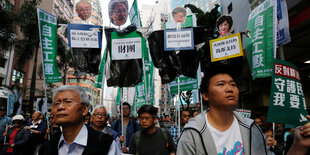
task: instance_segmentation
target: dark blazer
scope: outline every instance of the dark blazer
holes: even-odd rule
[[[87,125],[88,134],[87,145],[84,150],[82,154],[83,155],[99,155],[97,154],[103,155],[108,154],[110,147],[113,141],[113,137],[104,133],[97,131],[96,131],[91,127]],[[61,134],[59,134],[51,139],[50,141],[44,143],[39,150],[39,151],[38,155],[58,155],[58,144]]]
[[[25,145],[28,141],[30,136],[30,132],[28,130],[24,130],[23,128],[24,126],[21,127],[21,128],[16,134],[14,138],[14,144],[13,151],[13,155],[20,155],[24,154],[24,153],[27,148]],[[14,127],[8,129],[8,135],[6,139],[6,143],[9,143],[10,136],[13,132],[14,131]],[[2,155],[3,153],[5,154],[7,147],[3,147],[2,150]],[[2,137],[1,139],[2,143],[4,141],[4,137]]]
[[[32,144],[29,145],[34,146],[38,144],[42,144],[45,140],[44,141],[44,136],[46,132],[47,127],[45,122],[42,119],[40,123],[37,122],[36,125],[38,126],[35,128],[30,128],[34,130],[40,131],[40,133],[38,134],[30,134],[30,140]],[[32,121],[31,123],[29,123],[25,126],[30,126],[32,125]]]

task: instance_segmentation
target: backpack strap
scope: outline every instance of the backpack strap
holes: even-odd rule
[[[138,155],[139,151],[139,147],[141,136],[141,131],[137,131],[135,134],[135,141],[136,151],[136,155]]]
[[[160,128],[160,132],[166,143],[166,148],[168,148],[169,147],[168,138],[167,132],[165,128]]]

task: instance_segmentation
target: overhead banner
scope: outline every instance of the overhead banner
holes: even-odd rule
[[[45,115],[47,112],[47,98],[37,98],[36,105],[36,111],[41,111],[41,113]]]
[[[287,7],[286,0],[277,0],[277,19],[278,23],[277,32],[277,44],[285,44],[290,42],[291,41],[289,29],[289,22],[288,11]]]
[[[142,57],[142,39],[141,34],[135,31],[132,32],[126,35],[120,35],[116,32],[111,32],[111,46],[112,60],[122,60],[137,59],[141,59]]]
[[[184,91],[195,90],[193,89],[198,89],[198,81],[196,79],[188,77],[186,77],[182,75],[179,77],[180,79],[180,92]],[[170,93],[173,94],[177,94],[178,92],[178,78],[176,78],[175,80],[170,83],[169,84]]]
[[[241,39],[240,33],[235,33],[237,34],[234,34],[226,36],[216,39],[209,41],[211,53],[211,62],[227,59],[236,57],[241,56],[243,56],[242,44]]]
[[[188,28],[186,29],[172,29],[164,30],[164,50],[166,51],[185,50],[194,50],[194,35],[193,28]]]
[[[140,15],[137,5],[138,7],[137,2],[137,0],[134,0],[134,1],[130,10],[129,13],[130,20],[132,24],[133,24],[138,28],[142,26],[141,19],[140,20]]]
[[[307,109],[304,95],[302,85],[300,79],[300,75],[297,69],[297,67],[290,63],[280,60],[274,59],[274,73],[272,78],[272,82],[270,100],[268,111],[267,122],[273,122],[286,124],[303,125],[308,121],[306,117],[307,115]]]
[[[48,83],[52,83],[61,82],[62,78],[62,76],[57,67],[56,61],[57,49],[57,17],[44,11],[39,8],[37,8],[37,12],[39,29],[40,41],[41,45],[42,59],[43,69],[45,77],[45,82]]]
[[[276,51],[276,22],[277,20],[275,2],[276,4],[276,0],[266,0],[256,8],[250,13],[248,22],[247,29],[250,30],[250,34],[251,38],[246,37],[246,54],[247,58],[252,74],[253,79],[260,78],[268,77],[272,76],[272,73],[274,54]]]

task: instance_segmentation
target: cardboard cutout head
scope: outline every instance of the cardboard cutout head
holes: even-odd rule
[[[229,15],[224,15],[220,16],[217,20],[216,27],[217,27],[219,31],[221,36],[225,36],[230,34],[231,32],[231,28],[233,24],[233,21],[231,16]]]
[[[109,11],[110,21],[115,25],[120,26],[125,24],[127,20],[128,14],[128,1],[126,0],[111,0],[109,4]]]
[[[91,4],[87,1],[81,1],[77,3],[76,6],[76,11],[79,17],[83,20],[87,20],[91,15]]]
[[[172,12],[172,14],[173,18],[176,23],[181,23],[182,25],[185,21],[187,13],[185,8],[181,7],[176,7]]]

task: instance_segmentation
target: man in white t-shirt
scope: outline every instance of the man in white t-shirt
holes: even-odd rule
[[[239,91],[230,69],[227,67],[212,67],[202,80],[200,88],[201,93],[204,100],[209,106],[209,112],[205,111],[189,121],[189,122],[185,127],[177,148],[177,155],[200,155],[204,154],[215,155],[225,155],[229,154],[242,155],[246,154],[257,155],[262,155],[266,154],[263,134],[257,125],[250,119],[244,118],[238,113],[233,112],[235,107],[237,106],[239,95]]]

